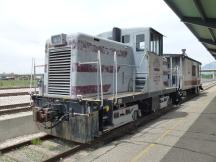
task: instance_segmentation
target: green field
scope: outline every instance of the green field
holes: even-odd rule
[[[3,88],[9,88],[24,87],[29,87],[30,85],[30,80],[0,80],[0,89]]]

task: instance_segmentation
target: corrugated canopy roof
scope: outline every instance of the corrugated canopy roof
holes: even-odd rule
[[[216,0],[164,0],[174,12],[178,15],[181,20],[191,31],[206,48],[212,55],[216,60]]]

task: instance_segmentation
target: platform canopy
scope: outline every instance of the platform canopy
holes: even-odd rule
[[[181,20],[191,31],[197,38],[206,48],[212,55],[216,60],[216,0],[164,0],[168,5],[178,16]]]

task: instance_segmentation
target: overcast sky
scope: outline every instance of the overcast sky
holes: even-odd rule
[[[73,33],[80,32],[95,35],[105,31],[111,30],[114,25],[121,28],[140,27],[153,27],[164,35],[164,53],[180,53],[182,48],[186,48],[187,49],[186,53],[191,57],[205,64],[214,61],[213,57],[209,53],[189,30],[165,3],[163,0],[81,0],[15,0],[0,0],[0,72],[30,73],[31,69],[31,61],[33,57],[36,59],[36,64],[44,64],[44,52],[45,42],[47,38],[54,34],[65,33]]]

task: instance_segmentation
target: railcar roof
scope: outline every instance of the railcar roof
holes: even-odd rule
[[[163,56],[177,57],[183,57],[198,63],[201,64],[202,64],[202,63],[198,61],[193,59],[193,58],[186,56],[188,55],[182,54],[173,54],[169,53],[171,54],[163,54]]]

